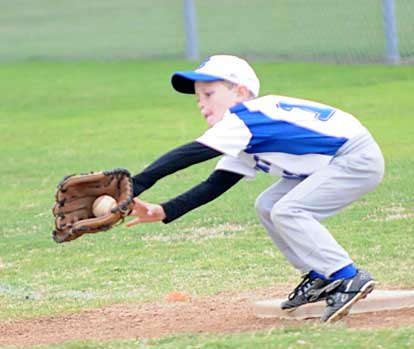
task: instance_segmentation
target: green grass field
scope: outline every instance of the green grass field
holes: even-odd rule
[[[74,0],[39,0],[35,1],[19,0],[3,0],[0,15],[0,62],[8,62],[34,60],[87,60],[150,59],[156,57],[166,59],[181,59],[185,57],[186,47],[182,0],[90,0],[86,1]],[[231,53],[264,60],[280,60],[342,62],[383,62],[385,53],[385,42],[381,1],[365,0],[332,1],[320,0],[257,0],[253,1],[227,0],[194,1],[196,11],[199,48],[202,57],[219,52]],[[409,0],[398,0],[396,6],[400,50],[403,61],[413,60],[414,55],[413,25],[414,3]]]
[[[243,182],[215,201],[171,224],[142,225],[129,229],[121,227],[93,236],[85,236],[70,243],[58,245],[52,241],[53,218],[51,213],[56,185],[65,174],[124,167],[136,174],[163,152],[196,138],[206,128],[192,97],[175,93],[169,85],[169,77],[173,70],[194,68],[192,64],[178,61],[130,61],[114,63],[28,63],[0,65],[0,223],[0,322],[73,312],[119,302],[156,301],[172,290],[181,290],[195,297],[229,291],[251,290],[284,283],[296,284],[299,277],[276,250],[256,219],[253,207],[255,197],[275,180],[262,174],[253,182]],[[380,187],[326,223],[340,243],[346,247],[358,265],[371,271],[379,281],[381,288],[414,288],[414,275],[412,268],[414,257],[414,144],[413,111],[414,67],[309,65],[296,64],[254,63],[262,82],[262,94],[275,93],[313,99],[337,106],[355,114],[372,132],[382,148],[386,159],[386,176]],[[227,335],[199,334],[180,335],[148,341],[143,339],[111,342],[74,342],[60,345],[55,348],[279,348],[409,348],[414,346],[414,325],[396,330],[352,330],[341,326],[305,326]],[[216,164],[212,160],[166,178],[142,196],[146,200],[157,202],[173,197],[205,178]]]

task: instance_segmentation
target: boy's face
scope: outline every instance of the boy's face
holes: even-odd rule
[[[228,82],[220,81],[204,82],[206,81],[195,81],[195,92],[199,109],[210,127],[214,126],[218,122],[222,119],[226,110],[235,105],[242,102],[246,99],[240,86],[232,85]]]

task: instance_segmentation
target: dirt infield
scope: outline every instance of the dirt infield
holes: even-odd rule
[[[252,302],[265,298],[274,297],[282,297],[287,294],[285,288],[258,290],[238,294],[230,293],[222,293],[214,296],[189,299],[182,301],[171,302],[166,299],[152,303],[134,303],[110,305],[101,308],[83,311],[79,313],[36,318],[28,320],[17,320],[0,322],[0,345],[20,345],[53,344],[79,340],[92,339],[104,341],[118,339],[163,337],[171,334],[184,333],[226,333],[250,331],[296,325],[300,326],[304,321],[299,321],[272,319],[258,319],[254,316]],[[404,310],[381,312],[380,316],[371,314],[351,315],[344,319],[346,326],[354,328],[387,328],[405,326],[414,326],[414,308]],[[318,320],[305,320],[310,323]]]

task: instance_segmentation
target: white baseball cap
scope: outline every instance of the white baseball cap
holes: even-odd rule
[[[194,94],[195,92],[194,85],[195,81],[213,81],[224,80],[229,81],[238,85],[243,85],[256,97],[258,96],[260,87],[260,82],[251,66],[244,60],[238,57],[229,55],[215,55],[206,59],[198,68],[193,71],[178,71],[172,74],[171,82],[174,89],[181,93]]]

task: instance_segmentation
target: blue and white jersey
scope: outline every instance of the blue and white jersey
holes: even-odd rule
[[[248,177],[254,177],[257,171],[261,170],[277,176],[282,176],[288,178],[304,178],[308,176],[329,163],[340,147],[350,138],[368,132],[366,128],[352,115],[333,107],[311,101],[283,96],[269,95],[239,104],[228,110],[222,120],[204,133],[197,141],[226,155],[219,162],[216,168],[242,174]]]

